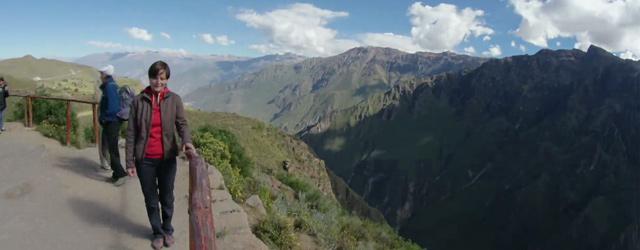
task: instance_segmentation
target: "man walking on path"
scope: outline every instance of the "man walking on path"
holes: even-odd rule
[[[5,131],[4,122],[4,113],[7,106],[6,98],[9,96],[9,89],[3,77],[0,76],[0,133]]]
[[[127,174],[124,170],[120,162],[118,146],[118,141],[121,122],[117,115],[120,109],[120,98],[118,94],[118,86],[113,78],[114,68],[112,65],[107,65],[99,70],[102,84],[99,86],[102,92],[102,96],[100,101],[99,108],[100,112],[99,117],[99,121],[102,127],[102,140],[106,140],[106,144],[109,152],[110,166],[113,171],[111,179],[115,186],[119,186],[125,183]]]

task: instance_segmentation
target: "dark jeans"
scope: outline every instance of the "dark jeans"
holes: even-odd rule
[[[4,110],[0,110],[0,129],[3,128],[4,128]]]
[[[108,147],[110,163],[110,166],[113,171],[112,178],[115,180],[121,177],[127,176],[127,174],[124,170],[120,162],[119,152],[118,145],[118,141],[121,122],[117,121],[102,123],[103,128],[102,133],[102,140],[106,140],[106,144]]]
[[[137,171],[145,201],[146,208],[148,216],[154,236],[158,237],[162,235],[172,235],[174,230],[171,223],[172,219],[174,204],[174,185],[176,173],[176,157],[165,160],[145,158],[142,162],[136,164]],[[162,216],[162,221],[160,215],[159,202],[161,206]]]

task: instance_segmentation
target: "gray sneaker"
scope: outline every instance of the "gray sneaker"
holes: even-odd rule
[[[100,167],[102,170],[107,171],[111,171],[111,167],[107,164],[101,164]]]
[[[120,186],[126,183],[126,175],[125,177],[121,177],[114,181],[113,184],[116,186]]]

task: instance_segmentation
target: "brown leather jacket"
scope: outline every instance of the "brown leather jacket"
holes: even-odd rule
[[[127,131],[126,142],[126,168],[132,168],[143,159],[147,144],[151,127],[151,116],[152,112],[151,99],[148,93],[142,92],[133,99],[131,108]],[[161,116],[162,122],[162,134],[164,149],[164,160],[178,155],[179,149],[176,140],[176,132],[181,138],[182,144],[191,143],[191,136],[186,119],[182,101],[180,96],[170,91],[164,95],[164,97],[160,103]]]

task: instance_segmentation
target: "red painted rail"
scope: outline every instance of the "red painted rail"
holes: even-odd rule
[[[207,170],[207,166],[203,159],[199,156],[195,156],[191,158],[189,165],[189,211],[190,225],[189,229],[190,239],[190,250],[216,250],[215,240],[216,236],[212,211],[212,204],[210,184]]]

